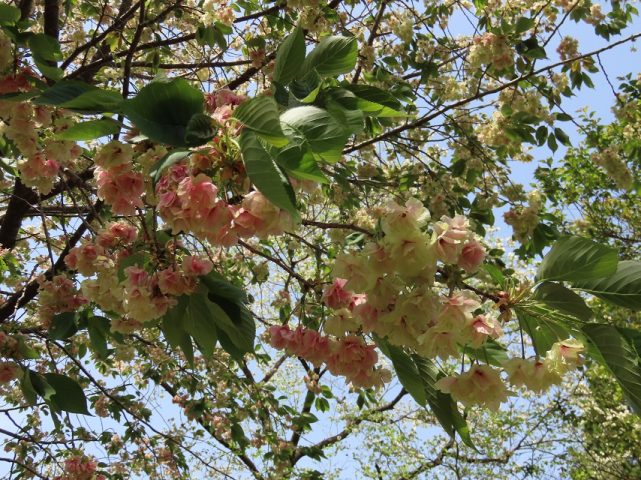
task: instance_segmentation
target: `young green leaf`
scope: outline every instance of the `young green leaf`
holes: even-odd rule
[[[641,415],[641,368],[639,355],[632,343],[614,326],[602,324],[590,324],[584,326],[582,330],[596,350],[595,357],[611,371],[619,383],[634,410]]]
[[[143,87],[135,97],[124,102],[121,110],[141,133],[154,141],[178,147],[185,147],[192,146],[185,139],[189,123],[194,115],[202,114],[204,110],[204,97],[201,91],[193,87],[185,80],[178,78],[168,81],[159,81],[153,82]]]
[[[570,281],[579,281],[604,277],[614,274],[617,268],[618,258],[616,250],[608,246],[599,244],[585,238],[570,236],[559,239],[544,258],[538,269],[537,277],[539,281],[549,280]]]
[[[305,58],[305,48],[304,35],[301,28],[297,27],[283,42],[278,49],[275,61],[273,77],[273,81],[283,85],[290,83],[296,77],[302,66]]]
[[[300,218],[299,214],[296,208],[296,201],[294,192],[287,178],[276,164],[274,160],[266,149],[261,143],[256,134],[252,131],[244,130],[241,135],[239,141],[247,174],[252,182],[261,193],[271,202],[278,207],[288,212],[296,219]]]
[[[328,76],[332,77],[352,71],[355,67],[358,55],[358,44],[355,37],[331,36],[322,39],[317,46],[313,49],[305,60],[303,67],[304,72],[314,69],[322,76]]]
[[[637,261],[620,261],[615,272],[607,277],[581,280],[573,282],[574,287],[596,296],[610,303],[637,311],[641,310],[641,262]]]
[[[55,137],[59,139],[66,140],[83,141],[96,139],[104,136],[117,134],[120,130],[120,124],[115,120],[107,118],[96,120],[94,120],[78,123],[59,133]]]
[[[287,144],[288,140],[285,136],[281,128],[277,104],[272,97],[263,96],[259,96],[244,102],[238,106],[234,113],[234,117],[241,122],[244,126],[274,146],[281,147]]]
[[[51,395],[49,399],[50,404],[60,410],[72,413],[76,413],[86,415],[90,415],[87,406],[87,401],[84,392],[78,383],[74,380],[64,375],[53,373],[45,373],[44,377],[49,385],[55,390],[55,394]]]

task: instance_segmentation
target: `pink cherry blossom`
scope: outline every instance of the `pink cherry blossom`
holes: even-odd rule
[[[182,265],[183,271],[186,275],[195,276],[201,276],[206,275],[212,270],[213,266],[212,262],[208,259],[195,256],[188,256],[183,259]]]
[[[329,308],[338,309],[348,306],[352,300],[353,296],[352,292],[344,288],[347,281],[346,279],[336,278],[332,284],[325,289],[323,296],[323,301]]]
[[[485,249],[480,243],[475,240],[472,240],[464,245],[458,259],[457,264],[468,273],[472,273],[476,271],[482,263],[485,258]]]

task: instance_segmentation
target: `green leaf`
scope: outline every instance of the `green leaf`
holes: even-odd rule
[[[507,360],[508,360],[507,349],[497,342],[490,338],[483,344],[483,345],[477,348],[473,348],[466,346],[463,352],[472,358],[486,363],[491,365],[500,366]]]
[[[595,358],[608,367],[619,383],[631,405],[637,414],[641,414],[641,369],[638,352],[626,337],[614,326],[602,324],[590,324],[584,326],[582,330],[598,353]]]
[[[160,179],[164,171],[171,166],[183,160],[191,155],[192,152],[188,150],[179,150],[177,151],[169,152],[159,160],[153,165],[150,171],[150,175],[152,179],[154,186]]]
[[[163,316],[160,327],[165,338],[172,348],[178,348],[183,340],[185,335],[187,335],[184,325],[184,321],[187,307],[189,303],[188,296],[183,295],[178,298],[176,305],[167,311],[167,313]]]
[[[17,336],[18,346],[18,351],[20,355],[19,359],[36,359],[40,357],[39,352],[28,344],[23,336]]]
[[[314,69],[322,76],[332,76],[332,77],[352,71],[356,64],[358,53],[358,45],[355,37],[331,36],[322,39],[305,60],[303,67],[304,72]]]
[[[276,102],[272,97],[263,96],[259,96],[246,101],[239,105],[235,111],[233,116],[243,124],[248,129],[256,133],[262,138],[273,145],[278,147],[286,145],[288,141],[283,132],[280,125],[278,109]]]
[[[188,124],[194,115],[204,113],[204,97],[201,91],[191,86],[187,81],[178,78],[168,81],[158,81],[150,83],[141,89],[137,96],[123,103],[122,110],[127,117],[140,131],[144,135],[154,141],[178,147],[186,147],[198,145],[201,143],[192,144],[185,140]]]
[[[244,130],[241,134],[239,141],[247,174],[252,182],[261,193],[271,202],[278,207],[288,212],[296,219],[300,218],[299,214],[296,208],[296,201],[294,192],[287,178],[282,172],[276,164],[274,160],[262,144],[256,134],[248,130]]]
[[[554,130],[554,134],[561,144],[565,146],[571,146],[571,144],[569,136],[560,128],[555,128]]]
[[[330,183],[318,165],[311,152],[303,145],[296,144],[292,142],[281,150],[276,157],[276,162],[281,166],[293,177],[303,180],[309,180],[321,183]]]
[[[612,248],[581,237],[570,237],[559,238],[540,264],[537,276],[538,281],[550,280],[575,281],[605,277],[611,275],[616,271],[618,262],[617,251]]]
[[[501,287],[505,287],[505,277],[503,273],[499,267],[493,264],[485,263],[482,267],[490,276],[495,283]]]
[[[85,113],[105,113],[109,112],[114,113],[120,112],[121,107],[124,101],[118,92],[100,89],[96,88],[81,94],[70,100],[59,104],[60,107]]]
[[[45,34],[40,33],[30,35],[28,39],[28,43],[32,56],[34,62],[42,74],[47,78],[57,81],[61,79],[64,74],[62,70],[56,66],[56,62],[62,59],[62,53],[58,41],[54,38]]]
[[[571,290],[557,283],[549,282],[544,282],[537,287],[532,298],[540,301],[549,307],[553,309],[575,317],[586,322],[590,320],[593,315],[593,313],[580,296]]]
[[[117,134],[120,130],[120,124],[115,120],[107,118],[96,120],[92,120],[76,124],[56,135],[55,138],[66,140],[82,141],[91,140],[105,136]]]
[[[32,406],[36,404],[37,400],[37,393],[31,381],[31,370],[25,370],[20,380],[20,387],[27,403]]]
[[[517,308],[515,312],[522,330],[531,338],[535,352],[540,356],[544,356],[550,349],[554,343],[569,338],[570,334],[568,328],[556,321],[543,316],[534,316]]]
[[[64,312],[54,316],[51,323],[51,326],[48,333],[50,339],[57,340],[66,340],[77,332],[76,319],[76,314],[73,312]]]
[[[20,19],[21,15],[20,9],[9,5],[4,4],[0,4],[0,25],[13,25]]]
[[[34,62],[36,66],[41,73],[45,77],[56,82],[61,80],[64,75],[63,70],[56,66],[50,65],[44,61],[34,56]]]
[[[283,42],[279,47],[276,56],[273,74],[273,81],[285,85],[292,81],[301,69],[304,61],[306,53],[303,30],[298,26]]]
[[[520,34],[525,32],[530,29],[535,25],[535,20],[531,18],[524,17],[520,17],[516,22],[515,27],[515,32],[516,34]]]
[[[225,277],[214,271],[212,271],[207,275],[200,278],[209,290],[209,294],[213,294],[217,296],[228,300],[240,305],[247,303],[247,297],[245,291],[241,288],[228,281]]]
[[[215,123],[211,117],[203,113],[199,113],[192,116],[187,125],[184,139],[187,144],[193,146],[201,145],[206,143],[216,135],[217,131]]]
[[[201,45],[207,45],[211,47],[218,46],[224,51],[227,47],[227,42],[225,38],[224,34],[218,26],[217,24],[213,26],[198,26],[196,33],[196,41]]]
[[[345,107],[331,98],[328,98],[325,104],[327,110],[337,124],[340,125],[347,136],[360,132],[364,129],[365,123],[365,115],[361,109],[349,109]]]
[[[91,344],[93,349],[97,356],[99,358],[103,360],[107,359],[109,355],[109,350],[107,344],[107,340],[110,330],[110,322],[107,318],[99,316],[90,316],[87,321],[87,327]]]
[[[214,309],[205,292],[199,291],[189,296],[189,301],[185,325],[186,329],[195,340],[203,354],[208,356],[212,355],[218,339],[216,324],[213,317],[219,312]]]
[[[291,83],[290,90],[296,99],[303,103],[311,103],[315,101],[319,93],[322,82],[320,75],[313,68],[301,78],[296,80]]]
[[[47,401],[56,393],[55,389],[49,384],[44,376],[30,369],[28,373],[29,377],[29,382],[37,394]]]
[[[425,406],[427,401],[425,387],[417,366],[410,356],[404,352],[402,348],[391,344],[385,340],[378,338],[377,342],[381,350],[391,361],[400,382],[403,386],[419,405]]]
[[[185,357],[192,368],[194,368],[194,356],[193,347],[190,335],[187,333],[186,326],[187,309],[189,304],[189,298],[184,295],[178,298],[178,303],[163,316],[160,327],[166,340],[175,349],[180,347]]]
[[[405,117],[409,116],[401,109],[403,108],[400,102],[388,92],[379,88],[367,85],[352,85],[350,84],[343,87],[353,94],[355,99],[355,107],[361,110],[370,116],[379,117]]]
[[[469,429],[466,421],[459,411],[456,403],[450,395],[442,392],[435,387],[436,383],[443,375],[432,361],[419,355],[413,354],[412,358],[421,376],[425,390],[427,403],[440,424],[449,435],[454,438],[456,432],[458,433],[464,443],[471,448],[476,450],[471,438]]]
[[[84,392],[78,383],[74,380],[64,375],[53,373],[46,373],[44,376],[47,382],[56,392],[49,398],[49,402],[58,409],[67,412],[88,415],[90,414],[87,408],[87,401]]]
[[[635,261],[621,261],[613,274],[603,278],[578,280],[573,283],[574,287],[596,296],[610,303],[637,311],[641,310],[641,262]]]
[[[229,352],[241,358],[244,352],[253,351],[253,345],[256,332],[255,321],[246,306],[247,298],[244,290],[231,283],[218,273],[212,271],[201,279],[208,290],[208,299],[223,312],[224,316],[217,311],[215,321],[217,322],[220,344]],[[227,322],[227,318],[231,323]]]
[[[44,90],[38,97],[33,100],[33,103],[41,105],[55,105],[65,108],[89,113],[100,112],[117,112],[123,100],[120,94],[114,91],[103,90],[83,82],[72,80],[63,80]]]
[[[237,324],[233,322],[225,310],[219,305],[210,301],[208,306],[213,315],[213,319],[218,330],[222,333],[221,338],[224,336],[228,338],[236,349],[243,353],[254,352],[254,347],[255,327],[252,321],[248,322],[241,317],[241,323]],[[221,344],[225,349],[225,345],[221,339]]]
[[[288,136],[295,138],[300,142],[306,142],[316,157],[333,164],[342,158],[342,150],[350,134],[327,110],[312,106],[302,106],[288,110],[281,115],[280,121],[284,131]]]
[[[54,37],[41,33],[29,35],[28,44],[34,59],[38,58],[38,61],[43,61],[54,62],[61,61],[63,58],[59,43]]]

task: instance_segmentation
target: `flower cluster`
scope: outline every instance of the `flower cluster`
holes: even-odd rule
[[[64,472],[62,476],[56,477],[56,480],[104,480],[106,476],[96,473],[98,465],[95,459],[84,455],[75,455],[65,460],[64,465]]]
[[[629,168],[618,149],[616,146],[610,146],[600,151],[592,156],[593,161],[603,168],[619,188],[625,190],[629,190],[632,188],[633,180],[633,176]]]
[[[541,221],[539,215],[542,205],[542,201],[540,193],[535,190],[528,195],[528,207],[515,207],[511,209],[504,214],[504,221],[513,228],[514,237],[519,241],[523,242],[530,238]]]
[[[98,234],[95,242],[86,242],[70,251],[65,260],[67,266],[87,277],[96,276],[82,281],[82,293],[105,311],[121,314],[121,317],[112,321],[112,330],[124,333],[129,333],[139,328],[145,323],[163,316],[175,302],[174,297],[191,293],[197,288],[197,277],[208,274],[214,265],[208,260],[193,256],[183,257],[181,265],[170,265],[150,273],[136,262],[124,268],[123,262],[131,255],[132,248],[137,237],[136,228],[123,222],[116,222],[109,225]],[[118,275],[122,269],[125,278],[121,280]]]
[[[246,97],[235,93],[228,89],[222,89],[212,94],[207,94],[205,97],[205,103],[207,111],[212,114],[212,118],[222,126],[227,126],[232,115],[234,108],[244,101]]]
[[[200,238],[204,238],[217,245],[229,246],[235,244],[239,237],[247,237],[256,236],[264,238],[270,235],[277,235],[293,227],[291,216],[268,201],[266,197],[258,191],[254,191],[245,196],[240,206],[230,205],[218,197],[218,189],[212,182],[211,178],[203,174],[192,175],[185,164],[176,164],[168,169],[168,173],[161,178],[156,187],[159,213],[165,222],[171,227],[173,232],[188,231]]]
[[[8,383],[11,381],[20,377],[22,373],[20,366],[14,362],[0,362],[0,385]]]
[[[483,247],[474,237],[465,218],[461,216],[445,217],[432,225],[432,234],[424,231],[429,219],[429,213],[418,200],[411,199],[403,206],[390,202],[377,213],[383,234],[383,238],[367,243],[361,251],[338,255],[333,270],[335,281],[326,291],[324,297],[326,304],[335,311],[324,326],[326,331],[335,335],[344,335],[350,332],[372,332],[396,345],[409,347],[426,356],[447,358],[458,354],[458,344],[482,343],[482,338],[500,335],[498,323],[488,317],[475,317],[472,313],[482,305],[474,293],[461,290],[445,297],[432,287],[438,262],[459,266],[469,273],[475,271],[483,261],[485,254]]]
[[[49,280],[41,280],[39,292],[39,313],[40,319],[45,326],[48,326],[54,315],[65,312],[74,312],[81,306],[88,302],[87,298],[80,293],[76,288],[74,281],[64,275],[58,275]]]
[[[502,366],[508,376],[508,381],[515,386],[523,386],[535,392],[544,392],[552,386],[561,383],[563,374],[579,366],[582,362],[582,355],[586,349],[582,343],[574,339],[568,339],[554,344],[543,359],[533,359],[513,358],[503,362]],[[487,365],[474,365],[470,370],[459,375],[444,377],[437,381],[436,387],[442,391],[451,394],[453,398],[467,406],[483,404],[492,409],[497,410],[501,402],[505,401],[509,393],[503,381],[500,377],[500,371]]]
[[[481,36],[475,37],[469,51],[467,59],[472,68],[478,68],[484,65],[491,66],[495,71],[499,72],[507,69],[513,66],[514,62],[514,54],[505,37],[489,32]]]
[[[274,326],[269,329],[271,345],[275,348],[300,357],[317,366],[325,363],[332,374],[339,376],[343,376],[356,387],[368,387],[379,386],[389,379],[389,372],[380,368],[375,368],[378,358],[374,345],[367,345],[361,337],[352,335],[337,339],[333,339],[314,330],[304,328],[300,326],[293,330],[286,326]]]
[[[137,208],[143,208],[142,196],[144,192],[144,180],[142,174],[134,171],[132,158],[133,152],[131,146],[117,141],[112,141],[103,146],[95,155],[94,160],[97,166],[94,175],[98,189],[97,191],[98,197],[110,205],[114,214],[129,215],[135,215]]]
[[[15,337],[9,335],[3,331],[0,330],[0,356],[4,357],[13,358],[17,358],[19,355],[19,340]]]
[[[499,371],[487,365],[474,365],[470,370],[460,375],[456,376],[443,377],[436,382],[436,387],[443,392],[451,394],[454,399],[461,402],[466,407],[479,404],[484,405],[493,410],[497,410],[502,402],[507,400],[508,394],[507,388],[500,377]]]
[[[0,106],[0,117],[8,123],[2,126],[2,133],[13,142],[23,155],[23,159],[18,163],[18,167],[22,181],[27,186],[37,188],[39,192],[45,194],[51,191],[54,181],[63,165],[68,165],[79,156],[82,150],[78,145],[70,141],[46,139],[42,142],[39,141],[39,128],[49,126],[52,122],[50,110],[46,107],[33,105],[27,102],[13,103],[9,102]],[[54,124],[54,130],[58,128]]]

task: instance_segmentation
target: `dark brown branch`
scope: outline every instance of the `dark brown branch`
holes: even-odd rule
[[[0,323],[3,323],[14,314],[16,310],[29,303],[37,295],[39,288],[39,281],[36,279],[30,281],[23,289],[16,292],[3,303],[0,307]],[[94,218],[94,212],[99,212],[103,202],[97,202],[93,207],[93,211],[87,217],[70,238],[58,258],[54,265],[45,272],[44,277],[49,280],[55,275],[67,269],[64,259],[72,248],[78,243],[86,231],[88,225]]]
[[[380,25],[388,0],[382,0],[377,14],[374,20],[374,23],[370,31],[370,34],[367,41],[367,45],[371,47],[376,37],[376,32]],[[362,68],[362,61],[359,61],[351,82],[353,84],[357,84]]]
[[[292,458],[292,466],[294,465],[302,458],[306,455],[305,451],[322,449],[341,441],[351,434],[354,428],[368,419],[372,414],[385,412],[393,409],[407,393],[406,389],[402,389],[393,400],[375,409],[366,412],[362,415],[348,422],[347,426],[339,433],[323,440],[309,447],[305,447],[297,448]]]
[[[32,474],[41,479],[48,480],[49,478],[39,473],[31,467],[17,460],[9,458],[4,457],[0,457],[0,462],[3,462],[12,463],[28,471]]]

